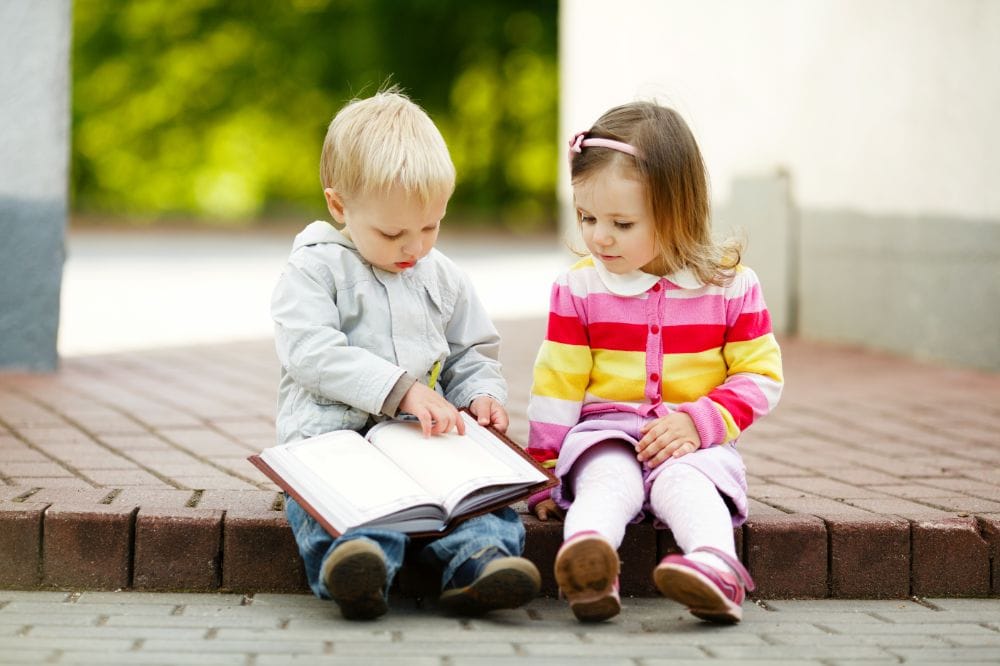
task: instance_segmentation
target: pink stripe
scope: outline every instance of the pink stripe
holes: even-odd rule
[[[729,411],[739,429],[744,430],[758,418],[768,413],[769,407],[767,397],[760,388],[751,378],[743,376],[731,376],[722,385],[709,393],[709,397],[723,406]]]
[[[725,315],[725,301],[721,293],[693,298],[673,299],[667,297],[664,308],[666,325],[713,324],[721,322]],[[644,308],[637,307],[635,298],[617,296],[612,294],[589,294],[585,301],[575,296],[570,296],[579,307],[585,307],[591,321],[643,325],[647,323]],[[564,310],[558,314],[567,314]]]
[[[557,283],[553,286],[550,298],[550,311],[560,316],[567,317],[578,317],[580,312],[584,312],[582,305],[582,300],[574,295],[568,286]]]
[[[679,405],[677,411],[687,413],[692,419],[699,434],[702,448],[724,443],[726,439],[726,429],[725,422],[717,408],[707,396],[703,396],[696,401]]]
[[[750,289],[744,294],[728,300],[726,304],[727,314],[727,325],[732,326],[736,323],[736,319],[740,314],[765,311],[766,308],[759,283],[754,283]]]
[[[555,456],[561,447],[563,439],[570,429],[568,426],[532,421],[529,425],[528,447],[534,449],[550,449],[555,452]]]

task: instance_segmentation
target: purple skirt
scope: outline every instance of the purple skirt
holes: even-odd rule
[[[654,480],[667,466],[680,464],[694,467],[712,481],[729,506],[734,527],[744,524],[748,514],[747,487],[744,463],[733,442],[701,449],[677,458],[671,458],[652,469],[643,464],[643,475],[645,498],[644,511],[635,517],[633,523],[642,520],[650,509],[649,502],[650,489]],[[595,444],[611,440],[623,440],[634,446],[641,438],[640,428],[646,422],[657,417],[644,417],[637,414],[624,412],[610,412],[587,417],[571,429],[564,440],[554,472],[562,483],[571,474],[573,465],[582,453]],[[571,490],[562,484],[552,491],[552,497],[563,509],[567,509],[573,501]]]

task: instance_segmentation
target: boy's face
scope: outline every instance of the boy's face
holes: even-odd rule
[[[345,226],[344,233],[352,240],[362,257],[374,266],[389,272],[398,273],[413,267],[416,262],[428,254],[436,242],[441,221],[445,214],[448,200],[447,195],[422,205],[417,197],[398,187],[394,187],[383,195],[376,195],[356,197],[346,201],[333,189],[327,188],[324,192],[330,213],[337,222]]]

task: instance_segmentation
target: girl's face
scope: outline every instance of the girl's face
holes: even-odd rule
[[[654,231],[654,221],[642,183],[621,168],[611,166],[573,185],[574,201],[583,239],[589,251],[612,273],[623,274],[639,269],[654,259],[658,254]]]
[[[330,212],[336,221],[345,226],[344,233],[352,241],[363,258],[374,266],[389,272],[398,273],[411,268],[433,248],[437,238],[441,220],[445,215],[448,197],[422,205],[417,197],[397,186],[384,195],[355,197],[346,201],[332,189],[324,190]]]

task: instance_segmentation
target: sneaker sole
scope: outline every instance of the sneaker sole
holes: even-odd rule
[[[591,600],[579,600],[570,602],[571,609],[577,619],[582,622],[600,622],[616,616],[621,612],[621,604],[619,599],[610,593]]]
[[[662,595],[683,605],[695,616],[701,619],[718,623],[733,624],[738,623],[742,618],[742,608],[726,597],[711,580],[691,568],[670,564],[663,564],[654,569],[654,583]]]
[[[572,543],[558,554],[555,564],[555,578],[560,589],[569,602],[574,615],[581,621],[594,622],[605,620],[618,614],[621,608],[620,601],[614,596],[614,584],[619,572],[619,558],[613,547],[605,539],[595,538],[585,538]],[[582,560],[592,564],[582,572],[571,565]]]
[[[482,575],[470,585],[463,588],[443,591],[439,599],[439,604],[449,612],[465,615],[480,615],[493,610],[517,608],[529,602],[538,595],[540,588],[540,576],[536,568],[529,561],[516,557],[508,557],[495,560],[486,566]]]
[[[377,554],[368,550],[360,550],[355,553],[348,554],[331,566],[326,579],[328,591],[341,610],[342,615],[347,619],[373,619],[385,614],[388,609],[383,593],[387,578],[384,559]]]

